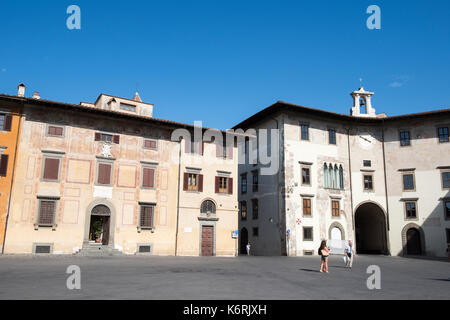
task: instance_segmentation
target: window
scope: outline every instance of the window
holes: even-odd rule
[[[216,206],[214,202],[210,200],[205,200],[201,205],[201,213],[211,214],[215,214],[216,212]]]
[[[340,165],[339,170],[339,187],[340,189],[344,189],[344,182],[343,173],[343,169],[342,165]]]
[[[415,189],[414,182],[414,177],[413,173],[405,173],[407,174],[403,174],[403,190],[406,191],[414,190]]]
[[[195,173],[191,173],[185,172],[184,175],[183,190],[188,191],[194,191],[203,192],[203,175],[201,174]]]
[[[450,171],[446,172],[442,172],[442,187],[445,189],[449,189],[450,187]]]
[[[41,199],[43,200],[39,200],[39,207],[38,220],[37,222],[38,226],[53,226],[55,221],[56,204],[56,200],[46,199]]]
[[[310,177],[310,168],[308,167],[302,167],[302,185],[309,185],[311,184]]]
[[[157,150],[157,140],[149,139],[144,139],[144,146],[143,144],[144,149]]]
[[[247,174],[242,174],[241,177],[241,193],[243,194],[247,193]]]
[[[111,185],[111,180],[112,163],[107,163],[99,162],[97,168],[97,184],[102,185]]]
[[[240,204],[240,210],[241,220],[245,221],[246,219],[247,221],[247,205],[246,201],[241,201]]]
[[[303,198],[303,215],[306,216],[311,216],[311,199],[309,198]]]
[[[155,168],[147,167],[142,167],[142,188],[154,188],[155,186],[155,173],[156,169]]]
[[[258,179],[259,181],[258,171],[253,171],[252,174],[252,190],[253,192],[257,192],[258,190],[258,183],[259,185]]]
[[[450,199],[446,199],[445,201],[444,199],[444,216],[446,220],[450,220]]]
[[[154,226],[154,205],[140,205],[140,212],[139,227],[142,229],[152,229]]]
[[[12,116],[7,114],[0,114],[0,131],[11,131],[12,120]]]
[[[337,200],[332,200],[332,216],[337,217],[340,215],[340,202]]]
[[[60,126],[56,126],[50,125],[47,128],[47,135],[50,136],[62,137],[64,134],[64,128]]]
[[[122,110],[136,112],[136,107],[137,106],[128,104],[122,103],[120,103],[120,109]]]
[[[439,142],[449,142],[449,128],[447,127],[439,127],[438,130]]]
[[[416,219],[417,217],[417,213],[416,202],[414,201],[406,201],[405,203],[405,207],[406,219]]]
[[[252,199],[252,219],[254,220],[258,219],[258,199]]]
[[[301,140],[309,140],[309,125],[307,124],[302,124],[301,127]]]
[[[3,154],[1,154],[0,157],[0,176],[6,177],[7,174],[8,164],[9,155]]]
[[[118,135],[107,134],[105,133],[96,132],[95,135],[95,141],[99,141],[112,143],[119,144],[120,140],[120,136]]]
[[[59,176],[60,158],[53,158],[48,156],[44,156],[43,173],[42,179],[45,181],[59,181]]]
[[[364,190],[372,191],[373,189],[373,176],[371,175],[364,175],[363,178]]]
[[[400,131],[400,145],[403,146],[409,146],[410,144],[410,131]]]
[[[329,144],[336,144],[336,133],[335,129],[330,129],[328,130],[329,134]]]
[[[343,169],[342,165],[339,165],[339,169],[337,165],[328,164],[325,163],[324,166],[323,172],[324,180],[323,178],[324,184],[324,188],[336,189],[340,189],[343,190],[344,188],[344,184]]]
[[[313,241],[313,228],[311,227],[303,227],[303,240],[306,241]]]
[[[222,177],[216,176],[215,183],[215,192],[218,193],[228,194],[232,194],[233,188],[233,179],[228,177]]]
[[[371,167],[371,160],[363,160],[363,166],[366,167]]]
[[[253,227],[252,232],[253,230],[253,236],[257,237],[259,234],[259,229],[257,227]]]

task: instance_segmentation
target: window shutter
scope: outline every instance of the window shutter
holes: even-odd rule
[[[103,184],[108,185],[111,183],[111,165],[109,164],[100,163],[98,169],[98,180],[97,180],[99,184]]]
[[[185,139],[185,153],[190,153],[191,151],[191,141],[187,139]]]
[[[215,179],[215,193],[219,193],[219,183],[220,177],[216,176]]]
[[[5,176],[7,175],[7,171],[8,161],[9,155],[3,154],[2,153],[0,160],[0,176]]]
[[[188,190],[188,173],[186,173],[188,172],[184,173],[183,184],[183,190]]]
[[[203,192],[203,175],[199,174],[198,177],[198,190],[199,192]]]
[[[118,135],[114,135],[113,137],[113,141],[115,144],[119,144],[120,142],[120,136]]]
[[[5,116],[4,129],[6,131],[11,131],[12,123],[12,117],[11,115],[7,115]]]
[[[101,133],[97,132],[95,134],[95,141],[100,141],[101,139]]]
[[[58,180],[59,168],[59,159],[46,158],[44,164],[44,172],[43,179],[50,180]]]
[[[226,152],[227,159],[233,159],[233,146],[228,146],[227,149],[227,154]]]
[[[143,171],[143,187],[153,188],[154,186],[154,179],[155,169],[149,168],[144,168]]]
[[[233,192],[233,178],[228,178],[228,182],[227,180],[228,186],[228,194],[232,194]]]

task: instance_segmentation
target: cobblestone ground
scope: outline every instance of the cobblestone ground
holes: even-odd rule
[[[235,258],[207,257],[171,257],[133,256],[117,257],[37,256],[0,256],[0,299],[195,299],[268,299],[272,300],[285,299],[450,299],[450,264],[446,261],[438,261],[380,256],[356,256],[352,270],[345,269],[342,257],[330,257],[328,274],[318,272],[319,257],[269,257],[243,256]],[[66,270],[69,265],[78,265],[81,271],[81,290],[68,290],[66,284],[67,277]],[[381,271],[381,290],[369,290],[366,283],[369,276],[366,272],[369,265],[378,265]]]

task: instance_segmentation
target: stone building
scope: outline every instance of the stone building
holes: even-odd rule
[[[103,94],[93,103],[68,104],[41,99],[37,93],[32,97],[0,95],[0,109],[10,106],[22,109],[20,137],[4,249],[5,253],[108,254],[119,252],[130,254],[236,256],[237,242],[231,232],[237,230],[238,217],[237,196],[237,159],[234,144],[226,149],[225,156],[217,157],[217,150],[224,150],[222,146],[200,140],[205,128],[154,118],[152,104],[142,102],[137,92],[132,100]],[[196,130],[200,132],[200,139],[195,138]],[[17,128],[19,118],[12,124]]]
[[[251,243],[253,253],[257,255],[315,255],[322,239],[329,240],[336,253],[342,252],[344,240],[353,240],[359,253],[402,255],[422,255],[444,257],[450,240],[450,145],[449,141],[450,109],[389,117],[385,114],[376,114],[371,102],[372,93],[361,88],[351,93],[353,104],[350,116],[287,103],[279,101],[238,124],[233,128],[245,130],[277,129],[279,133],[279,149],[271,151],[279,154],[280,167],[276,174],[262,176],[260,172],[264,165],[239,160],[240,251],[244,253],[247,242]],[[258,150],[265,147],[260,138]],[[266,149],[271,149],[270,138]]]

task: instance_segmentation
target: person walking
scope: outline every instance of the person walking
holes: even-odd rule
[[[251,246],[249,241],[248,244],[246,246],[247,255],[249,256],[250,254],[250,250]]]
[[[345,257],[346,263],[345,267],[351,269],[352,267],[355,252],[352,241],[350,240],[349,239],[347,245],[346,243],[345,252]]]
[[[321,244],[318,250],[318,253],[321,257],[321,263],[320,270],[318,271],[328,273],[328,264],[329,250],[330,250],[326,245],[326,240],[322,240]]]

